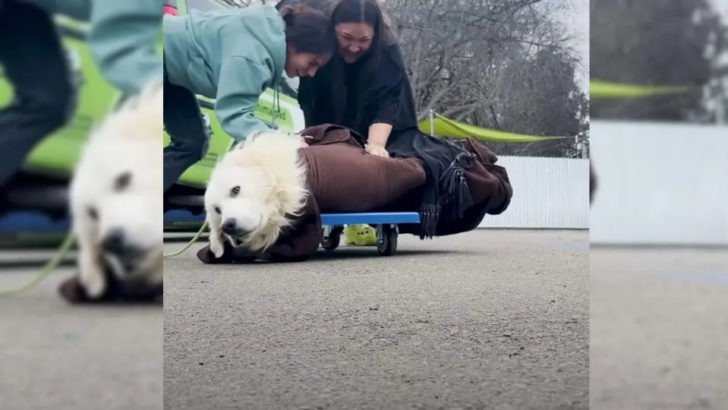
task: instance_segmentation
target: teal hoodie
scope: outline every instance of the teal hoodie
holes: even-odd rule
[[[254,117],[254,111],[260,96],[267,87],[275,87],[284,69],[286,54],[285,24],[275,8],[263,6],[252,6],[244,9],[228,9],[203,13],[192,11],[189,15],[180,17],[165,15],[163,24],[165,69],[169,83],[184,87],[196,94],[215,99],[215,113],[223,129],[238,143],[252,133],[271,129],[264,122]]]
[[[100,71],[107,81],[124,92],[131,94],[138,93],[147,82],[162,81],[162,58],[157,49],[162,19],[162,0],[24,0],[35,4],[52,14],[61,14],[90,24],[87,42],[90,52]]]

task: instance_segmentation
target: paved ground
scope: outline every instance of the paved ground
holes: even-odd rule
[[[28,293],[10,297],[0,297],[0,410],[27,409],[162,409],[162,310],[160,306],[69,306],[56,293],[57,285],[74,271],[64,266]],[[0,289],[28,281],[37,268],[23,267],[28,261],[46,260],[51,256],[48,252],[26,251],[2,251],[0,255]]]
[[[591,332],[590,393],[591,409],[728,409],[728,249],[701,250],[671,249],[625,249],[591,248]]]
[[[380,259],[371,248],[344,249],[303,264],[208,267],[198,264],[191,251],[166,263],[165,408],[402,408],[586,408],[589,376],[591,409],[683,409],[728,408],[728,314],[728,250],[631,249],[593,248],[591,252],[591,283],[586,282],[586,232],[522,231],[482,231],[426,243],[403,236],[398,257]],[[0,409],[156,409],[161,408],[162,381],[161,342],[162,313],[159,307],[137,306],[70,307],[56,296],[56,285],[73,271],[64,267],[29,293],[0,300]],[[28,280],[33,269],[21,265],[50,255],[33,251],[0,252],[0,288]],[[591,285],[591,361],[587,356],[588,287]],[[182,245],[168,244],[169,251]]]
[[[398,256],[390,258],[378,257],[374,248],[342,249],[305,263],[207,266],[198,263],[192,251],[165,263],[165,409],[382,408],[420,408],[579,409],[588,408],[588,232],[565,231],[509,231],[481,230],[424,243],[410,236],[401,236]],[[181,244],[170,244],[167,251],[179,248]]]

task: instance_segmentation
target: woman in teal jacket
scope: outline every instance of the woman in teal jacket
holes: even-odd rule
[[[162,58],[156,47],[162,23],[162,0],[0,0],[0,63],[2,74],[11,85],[15,99],[0,109],[0,189],[21,168],[29,152],[42,140],[66,124],[72,117],[76,109],[75,103],[77,91],[61,37],[53,21],[53,15],[60,14],[88,23],[87,45],[92,57],[104,79],[127,96],[138,93],[147,83],[162,81]]]
[[[172,142],[164,149],[164,189],[171,187],[185,170],[203,157],[207,150],[208,136],[195,94],[215,99],[215,113],[223,129],[237,142],[243,141],[252,133],[270,129],[269,125],[253,116],[260,95],[269,87],[276,88],[283,70],[290,77],[313,76],[328,60],[336,49],[336,40],[328,18],[321,12],[300,4],[282,8],[279,12],[273,7],[256,6],[240,9],[229,9],[205,13],[193,13],[182,17],[165,15],[163,24],[164,38],[164,124]]]

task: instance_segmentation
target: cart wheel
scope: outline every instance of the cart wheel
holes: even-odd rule
[[[342,229],[341,227],[337,227],[325,226],[323,229],[321,243],[322,248],[328,251],[333,251],[339,246]]]
[[[398,232],[396,226],[387,224],[385,225],[377,225],[377,249],[380,255],[385,256],[391,256],[396,253]]]

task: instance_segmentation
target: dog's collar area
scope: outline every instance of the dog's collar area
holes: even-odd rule
[[[240,239],[229,235],[225,234],[226,238],[227,238],[229,243],[234,247],[239,247],[243,245],[244,244],[243,240]]]
[[[119,280],[129,280],[138,277],[142,272],[143,266],[147,264],[143,262],[148,256],[146,252],[134,252],[133,254],[119,255],[107,252],[103,252],[101,256],[103,264],[107,266],[111,272],[113,272]]]

